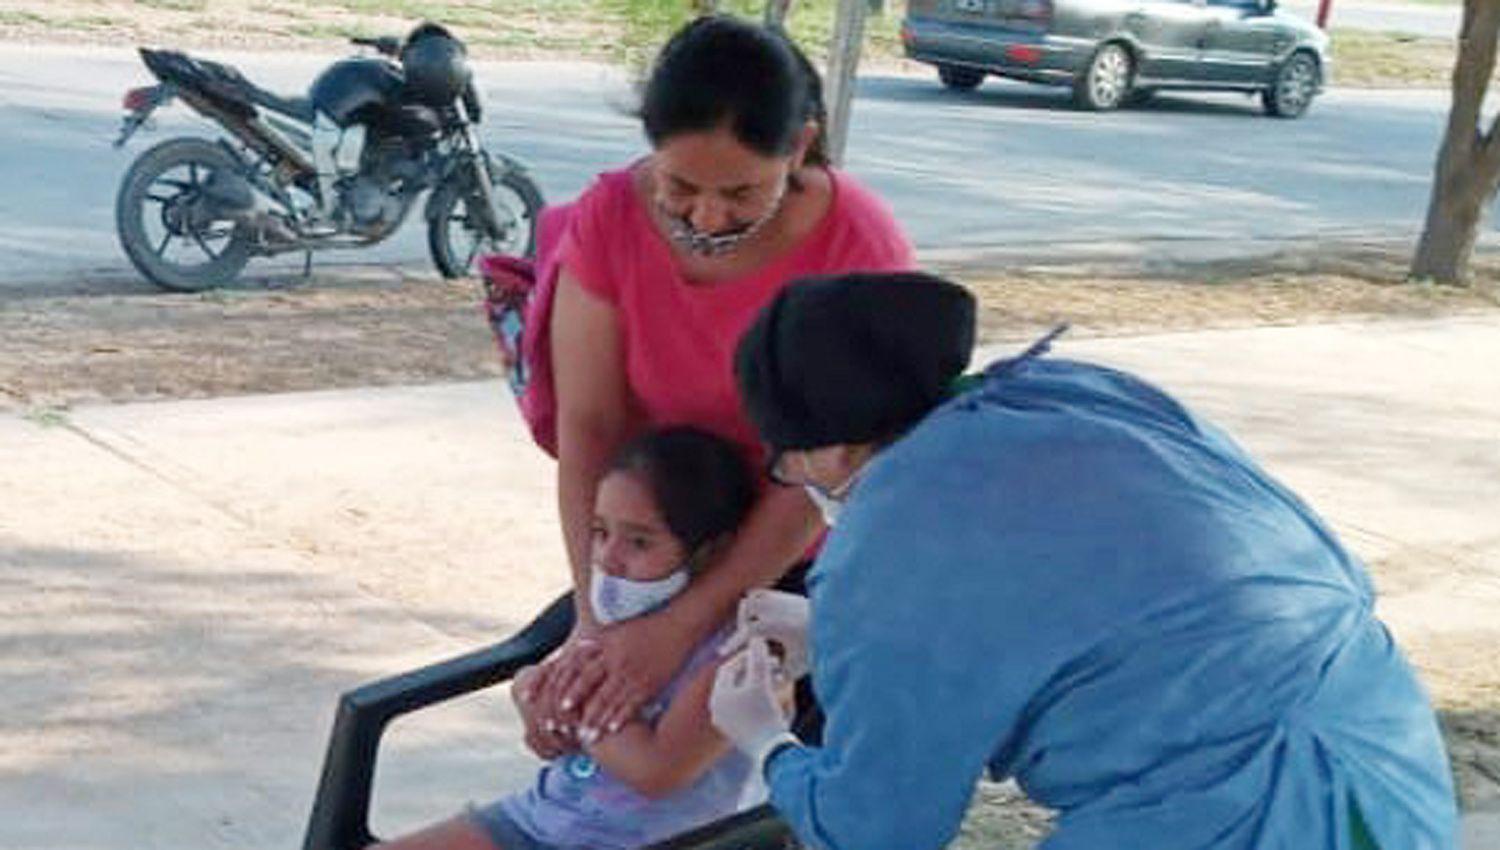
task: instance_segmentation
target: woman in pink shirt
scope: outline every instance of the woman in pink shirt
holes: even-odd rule
[[[663,47],[646,84],[640,116],[653,152],[623,169],[603,174],[576,202],[560,250],[561,269],[551,329],[558,412],[558,495],[562,527],[574,583],[579,623],[567,645],[541,671],[540,699],[552,709],[527,738],[540,755],[553,756],[623,724],[673,676],[691,650],[729,617],[745,590],[774,583],[811,550],[823,526],[802,491],[764,486],[752,513],[722,562],[658,613],[601,629],[588,604],[590,511],[606,462],[627,440],[649,427],[692,424],[737,442],[752,460],[764,458],[736,393],[732,365],[734,346],[757,312],[791,281],[805,276],[846,272],[909,269],[913,250],[886,206],[852,178],[829,166],[823,152],[821,83],[809,62],[788,39],[773,31],[731,17],[709,16],[688,24]]]

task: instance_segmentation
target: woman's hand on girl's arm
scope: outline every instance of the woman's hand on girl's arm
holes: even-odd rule
[[[538,697],[547,677],[548,668],[544,665],[525,668],[517,673],[512,683],[512,697],[523,722],[526,744],[538,757],[549,760],[578,749],[578,742],[549,729],[548,717],[539,710]]]
[[[581,708],[580,729],[583,736],[618,731],[636,717],[642,706],[664,688],[696,642],[673,617],[670,609],[616,624],[603,628],[596,638],[598,650],[589,663],[592,669],[580,672],[564,702]]]
[[[823,526],[802,491],[772,486],[763,494],[727,551],[689,584],[688,588],[661,612],[606,627],[598,635],[603,672],[581,680],[568,695],[570,704],[584,706],[580,727],[598,731],[618,729],[633,719],[643,704],[663,688],[696,646],[733,615],[739,600],[749,588],[772,584],[809,549]]]
[[[600,655],[600,646],[596,630],[583,633],[577,633],[547,661],[548,676],[540,688],[538,699],[551,716],[577,727],[582,705],[570,695],[580,691],[590,694],[598,685],[604,671],[597,662]]]

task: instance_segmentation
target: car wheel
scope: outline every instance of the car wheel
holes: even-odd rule
[[[1318,62],[1307,52],[1296,52],[1280,68],[1271,87],[1262,92],[1262,100],[1266,113],[1274,117],[1297,118],[1304,114],[1310,105],[1316,93],[1319,80]]]
[[[938,72],[940,80],[944,86],[950,89],[960,91],[969,91],[978,87],[986,76],[984,72],[976,69],[954,66],[938,66]]]
[[[1099,48],[1090,60],[1085,72],[1074,81],[1074,101],[1081,108],[1093,111],[1102,111],[1115,109],[1123,103],[1130,91],[1133,74],[1133,60],[1127,49],[1119,43],[1107,43]]]

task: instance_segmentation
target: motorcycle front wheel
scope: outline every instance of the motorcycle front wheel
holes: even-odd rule
[[[534,253],[536,222],[544,203],[539,187],[523,172],[513,169],[502,172],[499,167],[491,165],[487,170],[491,180],[492,210],[500,231],[498,239],[490,236],[473,208],[478,194],[470,184],[472,179],[451,179],[437,188],[429,206],[428,238],[430,252],[434,263],[445,278],[456,278],[472,274],[477,259],[481,254],[496,253],[529,257]]]
[[[126,171],[116,201],[116,226],[121,246],[134,266],[156,286],[173,291],[200,291],[228,284],[235,279],[251,257],[251,236],[233,221],[216,216],[204,190],[214,173],[236,174],[239,165],[224,150],[212,142],[194,137],[165,140],[143,153]]]

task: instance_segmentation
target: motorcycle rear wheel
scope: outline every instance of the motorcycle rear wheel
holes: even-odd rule
[[[236,173],[240,168],[228,153],[212,142],[197,138],[167,139],[144,152],[126,171],[116,201],[116,225],[120,244],[133,265],[152,283],[169,291],[196,292],[232,283],[247,263],[252,253],[250,235],[232,220],[215,218],[203,198],[204,187],[215,172]]]
[[[488,168],[491,178],[493,211],[503,233],[499,239],[489,238],[477,216],[470,212],[469,206],[474,193],[467,180],[449,180],[434,190],[435,195],[429,206],[428,238],[430,254],[440,273],[447,279],[472,275],[477,257],[488,252],[530,257],[534,254],[536,222],[544,203],[539,187],[523,172],[512,169],[496,176],[501,167],[493,165]]]

